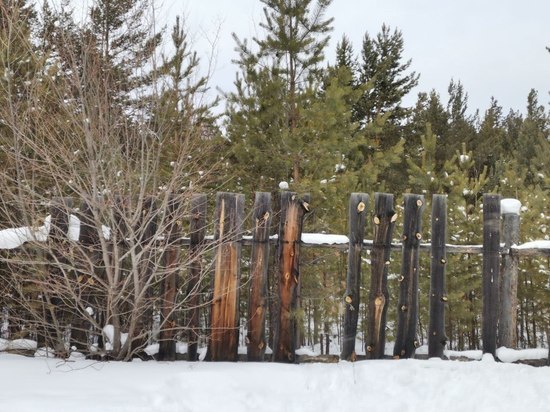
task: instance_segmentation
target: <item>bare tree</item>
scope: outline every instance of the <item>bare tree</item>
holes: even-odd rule
[[[107,353],[115,359],[127,359],[141,352],[151,340],[154,319],[160,317],[158,329],[169,328],[177,334],[180,329],[173,320],[188,306],[183,270],[200,257],[183,254],[178,265],[165,263],[167,252],[180,247],[178,241],[185,233],[192,195],[205,187],[215,168],[208,159],[212,121],[206,117],[204,107],[195,109],[187,103],[184,111],[178,110],[177,101],[167,100],[163,88],[131,91],[131,102],[138,102],[130,112],[122,101],[124,94],[117,94],[117,81],[86,30],[80,30],[76,44],[73,36],[62,37],[63,56],[40,52],[23,36],[13,32],[11,38],[26,43],[35,71],[24,82],[24,99],[10,81],[1,84],[5,101],[0,108],[2,127],[0,133],[5,161],[0,170],[0,214],[3,228],[23,228],[13,234],[25,244],[13,249],[0,251],[1,305],[9,310],[10,323],[19,318],[18,332],[31,333],[60,356],[66,356],[73,345],[84,351]],[[168,314],[160,309],[167,305],[160,292],[166,279],[175,277],[180,280]],[[133,70],[150,71],[151,63],[141,61]],[[200,93],[202,88],[188,88],[187,93]],[[13,31],[17,31],[16,21],[11,21]],[[195,97],[187,95],[185,101],[193,101]]]

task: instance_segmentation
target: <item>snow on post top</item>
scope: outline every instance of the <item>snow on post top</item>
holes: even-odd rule
[[[279,184],[279,188],[282,190],[287,190],[289,189],[289,185],[288,182],[284,181],[281,181]]]
[[[501,200],[501,214],[512,214],[519,215],[519,214],[521,207],[521,203],[519,200],[511,198],[506,198]]]

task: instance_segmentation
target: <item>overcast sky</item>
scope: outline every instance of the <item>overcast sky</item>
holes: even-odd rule
[[[447,87],[451,78],[461,81],[469,95],[469,107],[472,111],[479,108],[482,113],[487,109],[491,96],[495,97],[507,113],[510,108],[524,111],[528,92],[532,87],[539,91],[539,101],[548,107],[550,86],[550,55],[544,46],[550,46],[550,0],[468,0],[452,1],[430,0],[333,0],[326,15],[335,17],[331,45],[327,53],[328,60],[334,62],[334,46],[345,32],[359,52],[365,31],[375,36],[383,23],[402,31],[405,43],[405,57],[413,60],[411,68],[421,75],[419,85],[407,100],[407,104],[413,104],[418,92],[436,89],[445,103],[447,99]],[[216,40],[216,58],[211,85],[227,91],[231,89],[236,69],[230,60],[236,57],[231,33],[235,32],[241,39],[255,34],[262,15],[262,3],[258,0],[164,0],[163,16],[185,15],[197,48],[206,63],[211,49],[207,43]]]

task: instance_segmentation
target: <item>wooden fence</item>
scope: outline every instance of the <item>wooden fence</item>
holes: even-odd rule
[[[283,190],[276,213],[280,221],[277,236],[269,236],[273,213],[270,193],[256,193],[252,215],[252,236],[243,236],[245,223],[244,195],[232,193],[217,193],[214,238],[206,237],[207,195],[198,195],[192,198],[189,237],[181,237],[175,224],[166,229],[172,245],[165,253],[168,268],[181,266],[180,253],[183,247],[189,248],[190,263],[186,293],[191,309],[188,318],[188,359],[197,360],[199,318],[198,283],[201,275],[200,254],[206,242],[214,246],[212,296],[209,305],[209,335],[206,359],[213,361],[234,361],[238,359],[240,291],[242,247],[251,247],[249,270],[247,313],[247,359],[253,361],[263,361],[267,347],[266,328],[268,305],[268,268],[272,246],[276,248],[277,267],[274,283],[277,296],[270,312],[273,338],[272,359],[278,362],[296,362],[298,320],[295,314],[300,305],[300,251],[301,247],[334,248],[348,252],[347,278],[341,359],[354,360],[359,308],[361,303],[362,255],[370,249],[370,292],[368,298],[366,357],[373,360],[384,357],[387,312],[390,305],[388,290],[388,272],[391,253],[401,252],[402,264],[399,279],[399,297],[396,303],[398,313],[394,358],[413,357],[419,344],[417,337],[418,314],[419,254],[427,251],[431,257],[430,274],[428,343],[429,357],[442,357],[446,343],[445,324],[447,254],[459,253],[482,254],[483,303],[482,332],[483,352],[495,355],[497,345],[512,346],[516,320],[518,261],[522,256],[550,256],[550,247],[519,245],[519,214],[507,211],[501,216],[501,199],[499,195],[487,194],[483,195],[483,245],[447,245],[447,200],[445,195],[434,195],[431,204],[431,242],[424,242],[422,235],[422,220],[426,202],[423,195],[404,194],[403,217],[397,215],[393,194],[376,193],[371,212],[369,195],[362,193],[351,193],[349,204],[349,232],[348,237],[302,233],[304,217],[310,212],[309,197]],[[173,316],[173,305],[177,291],[177,270],[162,282],[163,305],[160,310],[163,317]],[[176,350],[174,328],[166,328],[160,332],[160,359],[175,360]],[[395,222],[402,217],[403,224],[401,242],[393,243]],[[364,239],[366,225],[373,225],[373,240]],[[167,210],[173,211],[180,206],[174,201]],[[58,238],[62,233],[49,233]]]

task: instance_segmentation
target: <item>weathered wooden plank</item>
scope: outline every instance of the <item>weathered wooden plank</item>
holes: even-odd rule
[[[394,357],[399,358],[409,358],[414,356],[415,351],[419,344],[416,334],[416,328],[418,321],[418,294],[419,272],[419,244],[422,237],[422,214],[425,208],[423,195],[407,194],[404,197],[404,218],[402,260],[401,275],[399,279],[400,283],[400,291],[397,311],[398,315],[397,331],[396,340],[394,348]]]
[[[267,344],[265,336],[265,326],[267,306],[269,249],[269,234],[271,223],[272,214],[271,205],[271,194],[264,192],[257,192],[252,216],[254,225],[253,240],[251,255],[248,312],[247,357],[248,361],[263,361]]]
[[[66,256],[69,248],[68,243],[68,233],[70,218],[70,210],[73,204],[73,199],[69,197],[56,197],[52,199],[50,210],[50,229],[48,239],[48,252],[51,293],[44,293],[43,296],[47,303],[47,309],[45,331],[45,339],[47,347],[53,348],[57,356],[63,357],[68,355],[64,342],[64,330],[66,325],[70,323],[72,317],[70,309],[59,295],[59,288],[66,287],[64,279],[69,278],[68,273],[64,273],[69,270]]]
[[[165,219],[165,223],[167,227],[167,234],[166,238],[167,244],[164,253],[164,260],[165,272],[162,277],[160,298],[161,298],[160,312],[161,316],[161,327],[159,335],[159,350],[157,356],[158,360],[169,361],[174,361],[176,358],[176,343],[175,338],[177,325],[175,313],[176,305],[176,299],[178,288],[178,281],[180,265],[180,253],[181,247],[178,220],[179,210],[181,206],[181,200],[174,195],[168,200],[167,209],[167,215]]]
[[[498,329],[498,346],[504,346],[510,348],[517,348],[517,333],[516,329],[517,323],[517,309],[518,301],[517,297],[518,279],[519,257],[515,256],[510,253],[502,253],[501,281],[501,300],[500,315]],[[520,233],[520,218],[518,213],[505,213],[502,215],[503,221],[503,236],[504,248],[510,250],[512,246],[519,243]]]
[[[341,358],[347,360],[351,360],[355,359],[355,344],[360,304],[361,270],[361,254],[363,247],[363,242],[368,204],[369,198],[367,194],[361,193],[352,193],[349,202],[349,216],[348,220],[349,228],[349,246],[346,291],[344,299],[345,304],[344,327]]]
[[[309,210],[309,205],[307,201],[299,198],[293,192],[281,192],[281,216],[279,232],[278,261],[278,299],[274,325],[273,360],[279,362],[295,362],[296,358],[295,352],[297,344],[297,332],[296,311],[298,307],[298,299],[300,284],[299,278],[300,274],[299,265],[300,247],[303,219],[305,215]]]
[[[188,307],[187,312],[188,316],[187,329],[188,342],[187,357],[188,361],[198,361],[198,343],[199,329],[200,287],[202,271],[202,254],[205,248],[207,202],[207,198],[206,194],[194,194],[191,200],[190,229],[189,260],[190,261],[188,270],[189,276],[187,287],[187,291]]]
[[[500,265],[500,195],[490,194],[483,194],[483,201],[483,280],[482,284],[483,288],[483,318],[482,329],[483,353],[490,353],[494,356],[496,355],[497,335],[497,326],[499,311],[499,287]]]
[[[156,198],[148,196],[139,200],[140,213],[135,222],[133,232],[140,238],[135,247],[137,257],[140,256],[139,261],[139,273],[134,277],[133,292],[133,306],[132,321],[129,323],[128,338],[131,339],[130,345],[130,354],[145,359],[149,357],[144,350],[148,344],[153,327],[153,308],[152,301],[153,297],[152,288],[154,272],[154,237],[157,230],[157,219],[158,215]],[[173,235],[177,237],[179,233]]]
[[[397,219],[397,215],[393,207],[393,195],[385,193],[375,193],[375,208],[373,221],[374,227],[373,245],[371,255],[371,262],[372,270],[368,309],[367,340],[366,355],[368,359],[379,359],[384,357],[385,339],[386,316],[389,300],[389,295],[387,285],[388,266],[390,262],[391,242],[393,230]]]
[[[92,329],[91,333],[97,340],[99,347],[104,348],[104,339],[101,326],[105,324],[105,318],[106,298],[104,288],[97,286],[106,284],[106,264],[104,260],[105,256],[102,249],[101,240],[103,233],[101,223],[95,220],[100,219],[100,209],[105,206],[100,198],[82,200],[79,214],[80,224],[79,241],[81,245],[79,251],[82,255],[82,265],[77,276],[79,291],[85,304],[84,309],[91,307],[93,315],[86,311],[85,317],[94,316],[96,328]],[[88,349],[87,322],[76,325],[75,335],[76,347],[82,349]],[[85,345],[84,348],[78,345]]]
[[[211,308],[211,332],[206,359],[214,361],[238,361],[238,353],[239,297],[240,277],[241,243],[244,211],[244,195],[226,192],[217,194],[216,211],[216,249],[213,298]]]
[[[445,274],[447,261],[446,252],[447,220],[447,195],[434,195],[432,199],[432,214],[431,247],[430,294],[429,298],[430,306],[428,337],[428,353],[429,357],[438,357],[443,358],[445,346],[447,341],[445,330],[445,306],[447,301],[446,290],[446,281]]]

